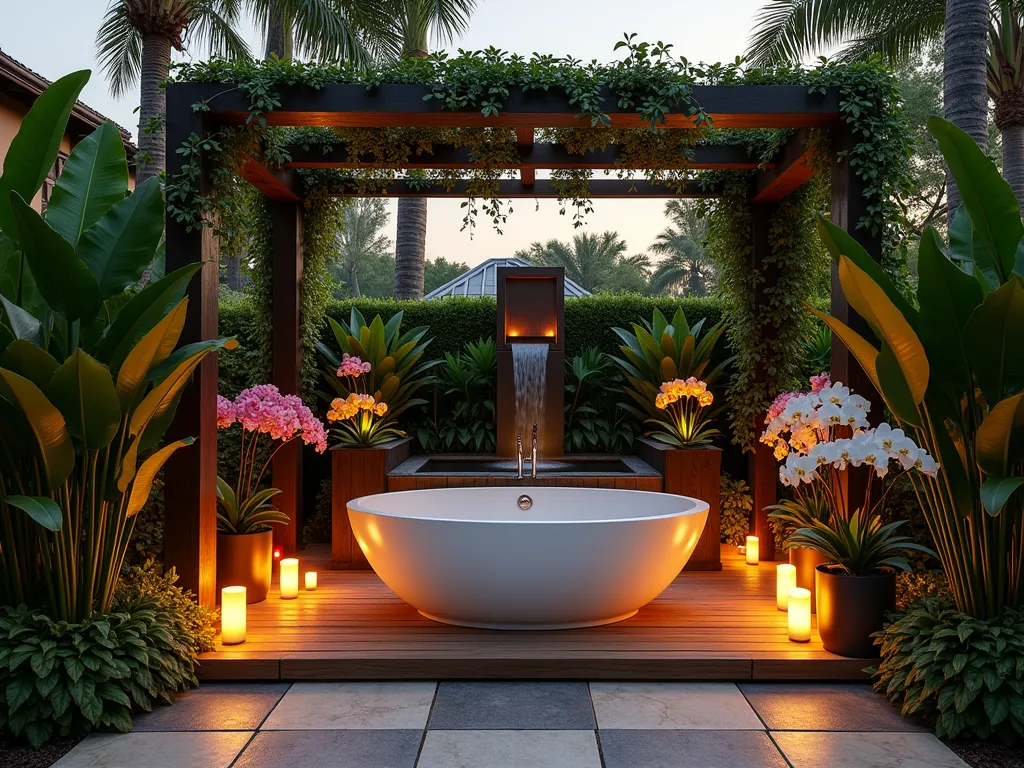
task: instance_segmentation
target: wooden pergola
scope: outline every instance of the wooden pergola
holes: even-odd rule
[[[839,87],[812,94],[806,86],[740,85],[693,87],[692,97],[712,119],[714,128],[798,128],[769,163],[762,165],[741,146],[697,146],[688,166],[694,169],[745,169],[755,171],[749,194],[752,205],[751,266],[755,268],[769,247],[769,229],[779,201],[814,175],[806,128],[829,130],[833,152],[831,218],[880,259],[880,240],[856,225],[867,212],[862,181],[851,170],[847,158],[856,141],[840,116]],[[381,127],[510,127],[518,133],[518,178],[499,181],[500,198],[558,197],[550,181],[535,178],[539,169],[616,169],[616,148],[572,155],[562,146],[533,143],[536,129],[589,126],[562,94],[551,91],[511,91],[498,117],[485,117],[478,111],[444,110],[437,99],[424,100],[430,89],[420,85],[382,85],[370,91],[364,85],[340,84],[320,88],[282,88],[279,108],[266,114],[267,124],[278,126]],[[176,453],[166,466],[165,563],[176,566],[184,587],[194,589],[203,605],[215,603],[217,428],[216,422],[217,360],[211,356],[201,365],[184,393],[167,439],[198,436],[198,447]],[[295,151],[283,168],[270,168],[251,157],[242,175],[267,197],[272,218],[272,382],[287,394],[300,392],[301,357],[299,292],[303,267],[302,190],[297,168],[355,168],[346,150]],[[190,300],[182,344],[218,336],[218,244],[210,229],[189,232],[171,217],[167,218],[167,270],[200,261],[205,265],[187,288]],[[208,135],[224,125],[243,125],[250,115],[246,95],[221,83],[173,83],[168,86],[166,136],[169,156],[192,135]],[[300,444],[291,442],[273,461],[273,485],[283,491],[279,505],[297,524],[275,527],[275,541],[287,553],[298,546],[302,476]],[[773,539],[763,507],[776,501],[777,463],[763,445],[750,456],[756,532],[762,543],[762,559],[771,559]],[[625,198],[714,197],[720,191],[691,182],[682,190],[618,178],[590,181],[591,198]],[[832,346],[832,376],[870,395],[870,382],[842,344]],[[411,168],[471,168],[473,163],[467,148],[437,147],[429,156],[416,156]],[[393,182],[381,196],[465,197],[466,179],[452,188]],[[618,108],[610,91],[604,101],[613,128],[648,128],[635,111]],[[833,269],[832,314],[843,321],[863,327],[847,305]],[[692,118],[670,113],[665,128],[692,128]],[[338,195],[366,195],[354,186],[337,190]],[[203,101],[209,110],[193,111],[193,104]]]

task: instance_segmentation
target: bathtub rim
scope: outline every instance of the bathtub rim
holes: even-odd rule
[[[654,491],[644,491],[632,489],[597,488],[562,486],[508,486],[486,487],[424,488],[364,495],[348,501],[346,507],[348,511],[354,510],[366,514],[397,519],[437,522],[495,525],[590,525],[612,523],[624,523],[663,520],[710,512],[709,502],[693,497]],[[643,495],[648,496],[665,496],[689,501],[693,506],[690,510],[659,515],[654,515],[575,520],[563,519],[528,520],[518,519],[489,520],[474,518],[460,519],[456,518],[392,513],[369,508],[360,502],[380,496],[399,496],[415,494],[469,491],[518,491],[521,495],[540,488],[546,490]]]

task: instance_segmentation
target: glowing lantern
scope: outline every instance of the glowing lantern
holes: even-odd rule
[[[239,644],[245,642],[246,636],[246,612],[247,608],[246,595],[246,586],[228,586],[221,589],[221,642],[225,645]]]
[[[746,541],[746,563],[749,565],[757,565],[759,561],[759,541],[757,536],[747,536]]]
[[[777,586],[776,593],[778,610],[784,611],[788,609],[788,603],[789,591],[796,586],[796,566],[789,564],[779,564],[776,569],[777,575]]]
[[[305,591],[315,591],[317,588],[317,572],[313,571],[309,571],[305,573]]]
[[[788,624],[789,640],[796,642],[809,642],[811,634],[811,592],[807,589],[795,587],[788,592]]]
[[[299,562],[297,558],[285,558],[280,561],[280,595],[282,599],[293,599],[297,597],[298,589],[298,568]]]

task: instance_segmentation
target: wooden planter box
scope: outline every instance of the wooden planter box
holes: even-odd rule
[[[684,570],[721,570],[720,513],[721,449],[711,446],[681,449],[647,438],[639,438],[634,443],[634,452],[664,476],[663,492],[706,500],[710,507],[707,522],[701,537]]]
[[[369,565],[352,533],[348,515],[347,505],[350,500],[363,496],[387,491],[387,476],[389,472],[410,457],[414,438],[408,437],[372,447],[360,448],[339,445],[331,448],[332,470],[332,569],[370,569]]]

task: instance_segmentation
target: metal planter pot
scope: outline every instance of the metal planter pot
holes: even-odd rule
[[[825,649],[839,655],[856,658],[879,658],[880,649],[869,635],[882,629],[887,613],[895,610],[896,598],[896,572],[887,572],[863,576],[854,576],[829,571],[825,564],[817,568],[816,592],[818,629]]]
[[[247,591],[246,596],[249,604],[260,602],[266,599],[271,585],[273,553],[273,533],[270,529],[256,533],[240,534],[217,533],[217,589],[218,599],[222,588],[226,586],[245,586]]]
[[[789,563],[796,567],[796,587],[807,589],[811,592],[811,607],[812,613],[816,613],[816,568],[828,562],[824,555],[807,547],[794,547],[789,550]]]

